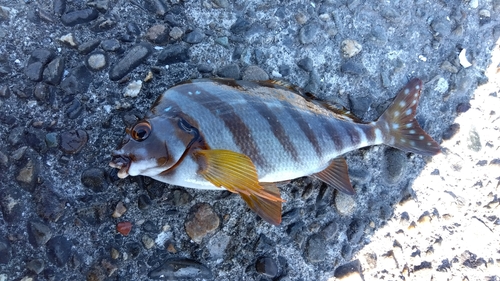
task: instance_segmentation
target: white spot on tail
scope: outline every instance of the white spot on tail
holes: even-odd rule
[[[409,94],[410,90],[408,88],[404,90],[404,94],[407,95]]]
[[[405,101],[401,101],[399,104],[400,107],[404,107],[406,105]]]
[[[427,142],[427,145],[430,146],[433,144],[431,142]]]
[[[420,85],[416,85],[415,88],[415,89],[419,90],[420,89]]]
[[[410,130],[409,133],[411,134],[415,134],[417,132],[414,130]]]
[[[420,135],[419,138],[419,140],[424,140],[425,137],[422,135]]]
[[[194,94],[190,91],[187,93],[190,95]]]
[[[197,90],[195,93],[197,95],[201,94],[201,92]]]
[[[392,123],[392,128],[393,130],[397,130],[399,128],[399,124],[395,123],[393,125]]]
[[[170,106],[166,108],[165,107],[164,111],[167,112],[171,110],[172,106]]]
[[[381,130],[379,128],[375,128],[374,132],[375,134],[375,142],[378,143],[383,143],[383,136]]]
[[[412,111],[411,107],[410,109],[406,110],[406,114],[407,116],[411,115],[413,111]]]
[[[400,112],[399,111],[395,111],[394,113],[394,117],[398,117],[400,114]]]
[[[407,128],[411,128],[412,127],[412,123],[409,123],[405,125],[406,127]]]
[[[406,139],[400,139],[401,144],[402,143],[406,143]]]
[[[417,102],[417,100],[413,100],[412,103],[412,105],[415,105]]]
[[[411,146],[415,146],[415,142],[413,141],[411,141],[409,142]]]

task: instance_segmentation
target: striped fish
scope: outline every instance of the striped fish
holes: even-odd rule
[[[412,79],[400,92],[385,113],[376,122],[362,123],[326,105],[303,93],[299,88],[280,82],[270,81],[256,82],[221,79],[198,79],[179,84],[169,89],[158,98],[145,118],[126,130],[127,134],[118,149],[113,152],[110,166],[119,169],[118,177],[144,175],[168,184],[201,189],[226,189],[240,195],[250,208],[266,221],[276,225],[280,223],[282,200],[279,190],[274,183],[305,176],[312,176],[345,193],[353,194],[354,190],[349,180],[346,161],[339,155],[366,146],[384,144],[410,152],[426,155],[434,155],[440,151],[438,144],[423,131],[415,119],[416,109],[422,88],[422,80]]]

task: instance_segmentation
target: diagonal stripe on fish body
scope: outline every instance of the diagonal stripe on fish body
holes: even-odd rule
[[[270,81],[256,82],[221,79],[201,79],[184,82],[169,89],[157,99],[148,115],[129,129],[119,148],[113,152],[111,166],[119,169],[119,177],[142,175],[170,184],[199,189],[218,189],[222,187],[241,195],[250,208],[268,222],[278,225],[281,221],[281,205],[283,201],[277,188],[272,183],[284,181],[304,176],[314,176],[345,193],[353,194],[354,190],[350,184],[345,160],[339,156],[349,151],[372,145],[384,144],[407,151],[425,155],[433,155],[439,152],[439,145],[421,129],[415,118],[416,109],[422,88],[422,81],[414,78],[402,89],[387,110],[377,121],[366,123],[356,121],[348,115],[329,108],[301,93],[299,88],[280,82]]]

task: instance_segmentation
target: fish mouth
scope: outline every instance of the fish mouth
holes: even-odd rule
[[[111,167],[119,169],[118,174],[117,172],[118,177],[122,179],[127,177],[129,175],[128,172],[131,162],[130,158],[124,155],[116,154],[113,153],[111,161],[109,164]]]

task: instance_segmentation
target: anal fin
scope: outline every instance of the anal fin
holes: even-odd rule
[[[278,225],[281,223],[282,201],[274,201],[266,199],[256,196],[252,194],[248,195],[240,193],[240,195],[250,208],[265,221],[274,225]]]
[[[351,195],[355,194],[355,191],[352,186],[349,178],[348,173],[347,164],[344,158],[339,157],[332,160],[327,168],[319,172],[312,175],[313,177],[318,179],[324,182],[338,190],[344,193]]]

